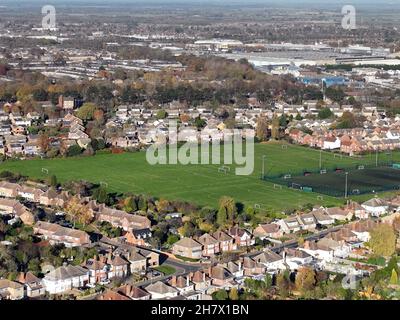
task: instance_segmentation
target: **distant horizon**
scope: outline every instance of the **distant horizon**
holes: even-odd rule
[[[381,4],[394,5],[399,4],[399,2],[394,0],[332,0],[277,0],[114,0],[111,4],[109,0],[4,0],[0,3],[10,5],[18,3],[23,4],[34,4],[44,3],[49,4],[53,3],[70,4],[106,4],[110,6],[122,4],[210,4],[227,5],[231,4],[238,5],[252,5],[256,4],[260,5],[265,4],[275,4],[286,5],[290,4],[293,5],[310,4],[331,5],[340,4],[375,5],[383,5]]]
[[[0,8],[7,9],[21,9],[37,7],[47,5],[53,5],[58,6],[62,9],[85,7],[104,7],[115,8],[138,7],[142,8],[149,7],[192,8],[222,7],[238,8],[267,7],[274,9],[299,9],[307,8],[315,10],[336,10],[344,5],[354,5],[358,10],[379,12],[400,11],[400,1],[392,0],[331,0],[236,0],[112,0],[111,2],[108,0],[1,0]]]

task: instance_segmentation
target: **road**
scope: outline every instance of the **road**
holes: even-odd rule
[[[160,255],[160,265],[168,265],[176,269],[176,271],[173,275],[177,275],[175,276],[186,274],[190,272],[194,272],[200,269],[205,266],[198,263],[191,263],[178,260],[168,257],[168,255],[159,250],[147,247],[137,246],[132,244],[126,243],[120,243],[114,240],[108,238],[104,238],[99,241],[104,243],[125,249],[129,249],[136,248],[154,252]],[[167,278],[171,276],[169,275],[162,278]],[[161,278],[157,280],[161,280]]]
[[[136,287],[137,286],[146,286],[157,281],[163,281],[168,279],[172,276],[178,276],[187,274],[191,272],[194,272],[204,267],[199,264],[194,265],[174,260],[170,258],[169,258],[163,262],[162,265],[167,265],[172,267],[176,270],[174,274],[157,277],[147,280],[139,282],[134,283]]]
[[[110,239],[103,239],[100,241],[106,243],[125,248],[130,248],[135,247],[137,248],[155,252],[160,254],[160,265],[167,265],[172,267],[176,270],[174,274],[156,277],[151,279],[135,283],[133,283],[137,286],[146,286],[157,281],[163,281],[168,279],[173,275],[178,276],[187,274],[191,272],[195,272],[205,267],[205,264],[197,263],[190,263],[175,259],[170,257],[161,251],[156,249],[149,248],[147,247],[135,246],[131,244],[122,244]],[[304,237],[305,240],[315,240],[320,239],[328,234],[328,233],[338,231],[344,226],[342,225],[330,228],[315,234]],[[299,245],[297,240],[292,240],[282,244],[276,245],[270,249],[278,254],[281,251],[285,248],[295,248]],[[253,257],[263,252],[264,251],[257,251],[255,252],[248,253],[244,256]]]

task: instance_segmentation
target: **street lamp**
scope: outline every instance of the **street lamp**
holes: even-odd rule
[[[319,168],[322,169],[322,149],[320,149],[320,153],[319,164]]]

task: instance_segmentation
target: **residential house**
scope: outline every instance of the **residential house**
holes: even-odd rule
[[[330,208],[326,208],[325,210],[328,215],[332,218],[339,221],[345,221],[345,220],[349,221],[352,219],[353,215],[353,214],[351,211],[345,210],[341,208],[337,207],[334,207]]]
[[[25,293],[26,297],[33,298],[41,296],[45,294],[45,289],[42,283],[41,279],[40,279],[30,272],[26,272],[28,273],[20,273],[19,277],[18,278],[18,282],[24,285]]]
[[[106,290],[105,292],[101,294],[96,297],[96,300],[117,301],[122,301],[131,300],[131,299],[121,294],[121,293],[110,290]]]
[[[328,215],[324,209],[316,209],[311,212],[313,215],[316,221],[317,225],[324,226],[330,225],[334,224],[335,220],[335,219]]]
[[[12,281],[5,279],[0,279],[0,300],[4,299],[9,300],[19,300],[24,298],[24,286],[18,282]]]
[[[189,274],[190,281],[191,280],[194,284],[194,289],[197,291],[205,292],[210,288],[211,284],[211,278],[205,271],[199,270],[197,271]]]
[[[169,285],[177,289],[181,295],[186,293],[193,292],[194,290],[194,283],[190,281],[190,277],[188,276],[178,276],[178,277],[174,275],[171,278],[168,282]]]
[[[60,192],[62,193],[58,193],[55,189],[51,188],[40,195],[39,203],[42,205],[52,207],[56,207],[63,208],[65,204],[69,198],[69,194],[65,191]]]
[[[35,217],[31,211],[21,203],[17,202],[15,206],[14,207],[14,216],[18,218],[26,225],[33,225],[35,222]]]
[[[34,233],[41,235],[44,239],[48,240],[52,244],[63,243],[67,247],[74,247],[86,245],[91,243],[89,235],[84,231],[67,228],[59,225],[42,221],[38,221],[34,227]]]
[[[40,200],[40,196],[44,193],[42,190],[35,188],[22,185],[20,189],[18,191],[18,196],[19,196],[29,201],[38,203]]]
[[[235,261],[230,261],[225,265],[222,266],[225,267],[226,267],[232,275],[236,278],[240,278],[244,276],[244,273],[242,261],[238,260],[240,261],[234,262]]]
[[[23,151],[24,155],[29,156],[35,156],[39,155],[40,151],[40,149],[36,142],[28,142],[24,145],[24,149]]]
[[[361,204],[361,205],[370,215],[374,217],[378,217],[387,213],[389,208],[389,206],[388,202],[382,199],[375,197]]]
[[[305,241],[304,245],[300,249],[304,251],[317,259],[322,260],[326,262],[332,262],[336,256],[337,257],[344,258],[348,256],[351,250],[351,246],[344,241],[337,241],[332,239],[328,237],[321,238],[323,239],[312,241]]]
[[[367,219],[369,218],[369,214],[365,208],[358,203],[354,201],[351,201],[346,205],[345,210],[346,210],[350,211],[356,218],[361,219]]]
[[[330,238],[336,241],[356,242],[358,241],[358,237],[357,236],[354,232],[347,228],[341,228],[341,229],[335,232],[332,232],[330,233],[325,237]]]
[[[341,142],[339,138],[337,137],[332,136],[324,138],[323,143],[322,149],[327,150],[339,149],[341,145]]]
[[[294,233],[301,230],[302,228],[302,224],[299,220],[297,216],[293,216],[295,217],[289,217],[285,219],[281,219],[277,221],[277,223],[280,227],[283,233]]]
[[[132,273],[145,272],[147,268],[148,263],[147,262],[147,257],[146,257],[137,250],[133,250],[129,251],[126,257],[129,262],[130,266],[130,273]]]
[[[260,238],[262,240],[270,238],[274,239],[278,239],[284,236],[279,224],[273,223],[269,223],[271,224],[260,224],[254,229],[253,234],[256,238]]]
[[[47,293],[48,292],[51,294],[59,294],[76,288],[85,286],[89,281],[89,270],[83,268],[79,266],[64,265],[46,274],[42,281]]]
[[[98,221],[106,221],[110,223],[115,227],[119,227],[126,231],[145,229],[149,229],[151,226],[151,221],[147,217],[139,215],[130,214],[124,211],[110,208],[104,206],[104,205],[99,208],[99,213],[96,217]]]
[[[255,240],[252,234],[246,230],[238,227],[239,226],[233,226],[235,227],[231,227],[228,231],[228,234],[233,238],[235,243],[240,247],[242,247],[251,246],[255,244]]]
[[[366,242],[369,241],[370,237],[370,231],[375,228],[379,224],[375,221],[371,220],[363,220],[361,221],[357,221],[353,223],[350,223],[344,227],[348,229],[354,233],[360,241]]]
[[[234,277],[231,272],[227,269],[221,266],[213,266],[215,267],[210,267],[208,270],[208,274],[211,279],[212,286],[213,285],[219,287],[224,287],[222,288],[228,289],[232,287],[233,286],[235,286]]]
[[[11,157],[14,156],[22,155],[23,153],[23,144],[17,143],[8,143],[6,147],[7,151],[7,155]]]
[[[0,199],[0,214],[7,214],[20,219],[24,224],[29,225],[33,225],[35,221],[34,215],[29,211],[30,210],[18,201],[13,199]]]
[[[317,222],[313,214],[314,213],[309,213],[305,214],[302,214],[298,216],[298,220],[300,220],[301,224],[301,228],[304,230],[313,230],[316,228],[317,224]]]
[[[266,249],[261,253],[254,257],[253,259],[257,262],[264,265],[266,267],[266,271],[270,271],[272,270],[274,271],[282,268],[283,261],[284,261],[282,256],[268,249]]]
[[[1,181],[0,184],[0,196],[11,198],[14,198],[18,196],[18,193],[21,188],[21,187],[19,184],[7,182],[5,181]]]
[[[285,248],[282,253],[282,256],[285,264],[289,265],[290,269],[296,269],[300,266],[306,265],[310,264],[313,260],[313,257],[309,254],[308,253],[303,251],[296,248]]]
[[[13,215],[15,211],[15,206],[19,203],[17,200],[11,199],[4,199],[0,198],[0,214],[5,215]]]
[[[220,252],[220,244],[218,240],[217,240],[209,234],[205,233],[196,240],[203,246],[202,255],[207,257],[212,256]]]
[[[264,264],[260,263],[255,259],[248,257],[243,257],[242,259],[244,274],[244,276],[256,276],[264,274],[266,270],[266,268]]]
[[[75,108],[77,99],[76,99],[72,97],[65,97],[62,95],[60,95],[58,101],[58,103],[59,107],[65,110],[71,110],[71,111]]]
[[[163,282],[159,281],[149,285],[144,288],[151,296],[152,300],[164,299],[168,299],[176,297],[179,293],[178,289],[175,288],[168,285]]]
[[[151,294],[139,287],[133,286],[129,284],[125,284],[127,285],[122,286],[117,289],[117,292],[125,296],[130,298],[132,300],[150,300],[151,298]]]
[[[160,254],[157,253],[153,251],[140,248],[137,252],[147,258],[147,266],[155,267],[159,266],[160,258]]]
[[[124,278],[128,275],[129,271],[128,267],[129,263],[122,257],[119,255],[113,256],[115,255],[111,255],[111,257],[109,256],[107,260],[107,262],[110,266],[110,268],[108,274],[109,278]]]
[[[217,231],[212,234],[213,238],[215,238],[219,243],[219,251],[222,252],[227,252],[237,250],[237,246],[232,237],[223,231],[219,230],[221,231]]]
[[[130,231],[126,232],[125,237],[127,242],[132,244],[135,245],[141,246],[145,246],[147,245],[147,241],[151,238],[152,234],[150,228],[145,228],[147,229],[133,229]]]
[[[106,259],[103,257],[100,258],[96,257],[92,259],[88,259],[82,266],[88,270],[89,270],[89,283],[94,284],[98,283],[99,282],[106,281],[108,278],[109,265],[106,263]]]
[[[28,112],[27,115],[27,119],[32,120],[39,120],[40,118],[40,117],[39,113],[35,112]]]
[[[185,237],[180,240],[173,245],[172,250],[173,254],[184,257],[194,259],[200,259],[202,256],[202,251],[203,247],[202,244],[190,238]]]

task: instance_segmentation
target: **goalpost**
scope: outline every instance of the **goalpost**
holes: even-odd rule
[[[359,165],[358,168],[358,170],[364,170],[365,168],[365,166],[363,165]]]
[[[282,189],[282,185],[276,184],[274,184],[273,188],[274,186],[274,189]]]
[[[254,208],[256,209],[260,209],[261,207],[261,205],[259,204],[254,204]]]
[[[285,175],[284,176],[285,181],[287,179],[291,179],[291,174],[287,174]]]
[[[321,171],[320,169],[320,174],[326,174],[327,172],[327,170],[326,169],[322,169]]]
[[[41,171],[43,173],[48,174],[49,172],[50,171],[46,168],[42,168]]]
[[[226,173],[230,172],[230,167],[226,166],[222,166],[218,168],[218,172],[223,172],[224,174],[228,174]]]
[[[108,187],[108,183],[101,181],[100,184],[102,187],[104,185],[107,189]]]
[[[319,195],[318,197],[317,195],[317,200],[321,200],[322,201],[323,200],[323,196]]]
[[[288,149],[288,145],[285,144],[280,147],[283,149]]]

